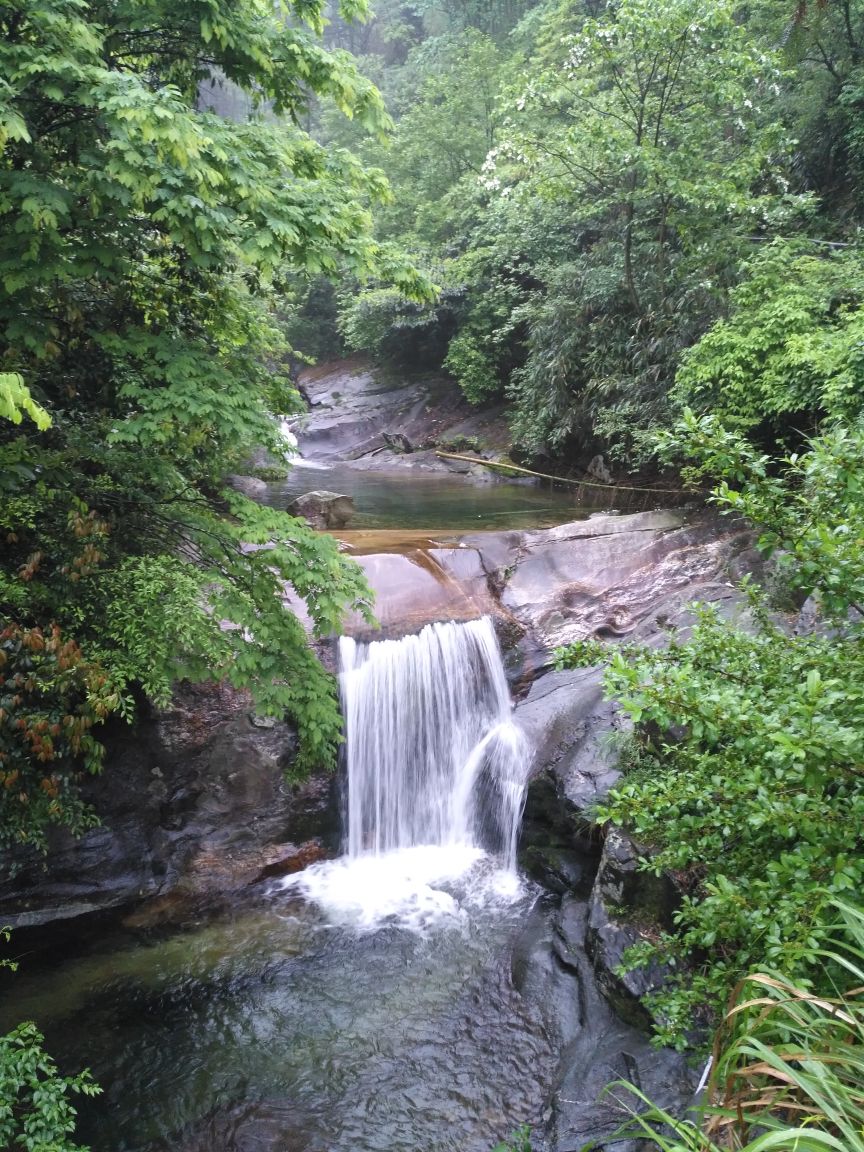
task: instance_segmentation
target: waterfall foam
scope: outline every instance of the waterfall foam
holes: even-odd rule
[[[487,617],[465,623],[436,623],[401,639],[362,643],[346,636],[340,639],[340,690],[345,718],[347,794],[345,855],[340,860],[313,866],[284,884],[301,890],[334,917],[368,927],[390,917],[417,926],[436,919],[461,917],[463,905],[493,899],[511,900],[521,889],[515,870],[516,843],[523,805],[529,755],[526,737],[512,720],[510,696],[492,621]]]

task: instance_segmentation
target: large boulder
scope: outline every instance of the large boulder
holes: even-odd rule
[[[293,760],[297,740],[288,723],[255,721],[248,697],[223,685],[180,686],[169,710],[140,718],[133,728],[117,723],[107,727],[105,773],[86,782],[85,793],[102,823],[77,840],[61,832],[53,835],[48,857],[24,854],[5,860],[0,891],[0,923],[25,928],[102,911],[171,892],[178,886],[205,896],[249,882],[311,841],[335,848],[338,818],[331,776],[314,778],[301,785],[286,784],[285,771]],[[282,845],[274,857],[269,845]]]
[[[316,489],[295,499],[288,507],[288,511],[295,516],[305,518],[312,527],[320,529],[342,528],[351,518],[354,512],[354,501],[350,496]]]

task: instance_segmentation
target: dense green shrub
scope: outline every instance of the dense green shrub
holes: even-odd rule
[[[716,324],[684,357],[677,373],[673,399],[681,404],[708,411],[739,428],[769,430],[774,438],[809,432],[825,417],[853,420],[864,406],[864,252],[857,247],[835,251],[803,242],[775,242],[748,263],[745,279],[731,294],[731,317]]]
[[[827,433],[777,471],[738,435],[721,430],[713,420],[689,417],[676,439],[710,471],[729,476],[714,497],[727,510],[745,514],[760,527],[759,546],[779,557],[778,580],[818,609],[819,627],[798,632],[773,612],[757,589],[750,587],[748,611],[737,621],[726,621],[709,608],[698,609],[692,633],[660,650],[626,646],[611,653],[605,687],[634,725],[635,765],[598,809],[598,820],[620,823],[652,850],[642,867],[675,874],[684,892],[673,931],[633,951],[628,960],[635,965],[656,957],[673,963],[669,984],[655,997],[661,1039],[681,1046],[694,1019],[704,1022],[720,1011],[730,987],[750,969],[766,965],[783,971],[794,981],[820,981],[820,951],[830,930],[832,901],[864,886],[864,658],[862,602],[864,582],[864,431]],[[558,653],[562,664],[598,659],[606,650],[592,643]]]

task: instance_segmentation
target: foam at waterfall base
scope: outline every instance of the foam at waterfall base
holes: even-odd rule
[[[318,863],[280,882],[277,888],[298,893],[317,906],[329,923],[370,930],[389,924],[420,932],[436,926],[467,926],[469,910],[480,906],[509,905],[524,897],[526,889],[517,872],[500,866],[500,861],[477,847],[460,845],[417,845],[376,855],[370,853]]]

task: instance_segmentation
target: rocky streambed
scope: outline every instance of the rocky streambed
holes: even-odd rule
[[[625,1144],[612,1140],[622,1108],[601,1090],[615,1079],[633,1080],[661,1103],[681,1108],[693,1089],[684,1060],[649,1048],[640,998],[656,974],[621,977],[614,972],[623,950],[638,937],[646,909],[662,920],[674,909],[675,891],[636,872],[637,849],[616,831],[602,839],[590,819],[591,806],[618,778],[610,738],[621,722],[603,697],[598,670],[553,672],[549,655],[555,646],[585,637],[662,643],[670,628],[687,629],[694,598],[738,612],[737,580],[754,564],[745,532],[694,511],[662,510],[623,515],[582,513],[552,527],[461,532],[425,531],[423,523],[345,536],[376,593],[381,635],[398,637],[437,620],[494,617],[516,703],[515,715],[534,747],[520,853],[527,874],[517,899],[481,914],[468,891],[453,890],[459,931],[406,934],[395,922],[360,933],[324,922],[295,899],[274,896],[274,883],[339,850],[339,781],[325,776],[294,787],[284,782],[295,741],[288,725],[257,722],[244,698],[221,687],[179,687],[170,711],[143,715],[135,729],[109,730],[106,775],[91,791],[102,825],[75,842],[59,836],[47,863],[26,858],[0,889],[0,920],[16,928],[15,946],[34,950],[31,971],[0,1011],[11,1022],[29,1005],[70,1067],[88,1061],[108,1088],[107,1100],[89,1109],[86,1134],[96,1149],[233,1149],[486,1149],[524,1122],[533,1127],[536,1148],[570,1152],[592,1138],[624,1152]],[[336,421],[300,445],[307,458],[370,431],[356,405],[345,428]],[[79,1034],[90,1017],[103,1052],[82,1049]],[[393,476],[405,477],[410,455],[384,446],[394,456]],[[406,424],[413,433],[423,411],[415,395]],[[45,997],[41,991],[52,978],[69,993]],[[353,619],[345,631],[367,637],[367,625]],[[58,941],[67,955],[57,968]],[[164,1051],[164,1067],[148,1067]]]

